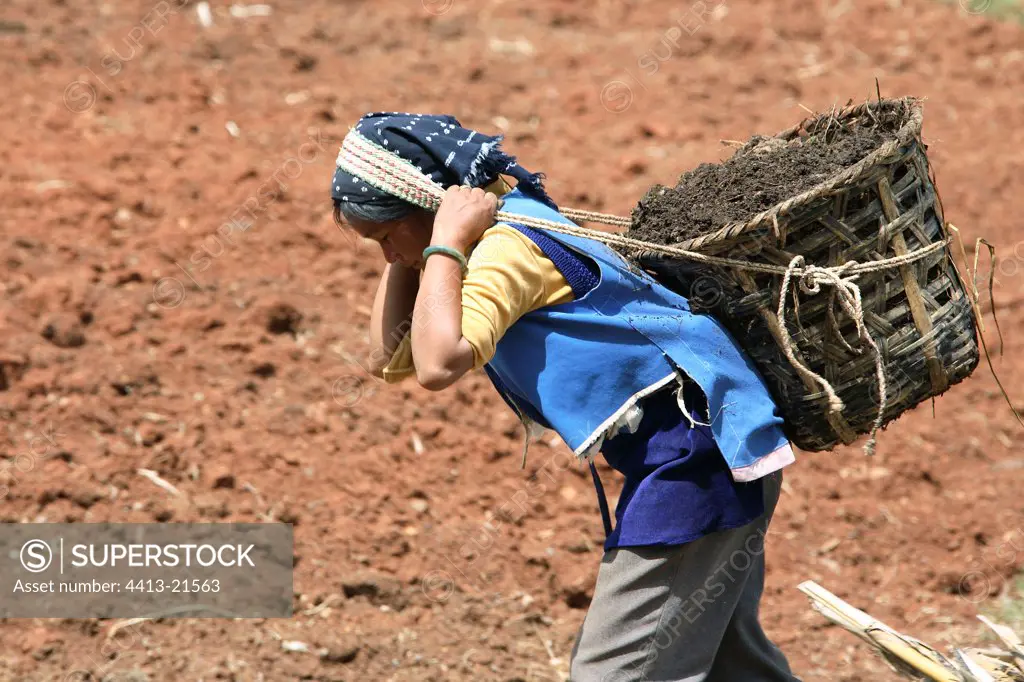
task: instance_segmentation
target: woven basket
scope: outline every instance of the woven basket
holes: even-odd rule
[[[790,286],[799,306],[787,305],[786,325],[804,365],[831,383],[845,407],[840,413],[829,409],[828,399],[819,385],[802,377],[785,357],[776,313],[783,276],[707,265],[643,251],[635,258],[663,284],[688,297],[694,310],[711,314],[726,326],[756,364],[778,404],[788,436],[797,447],[810,451],[828,450],[870,432],[880,406],[874,355],[859,342],[855,323],[834,302],[835,291],[825,286],[815,295]],[[841,120],[870,117],[882,111],[907,112],[895,143],[886,143],[857,164],[809,191],[794,197],[744,223],[676,244],[679,248],[752,262],[788,266],[796,255],[803,255],[807,265],[834,266],[853,260],[862,263],[900,255],[949,238],[921,137],[921,101],[911,98],[856,105],[835,114]],[[973,306],[946,245],[917,262],[857,276],[867,328],[882,354],[886,379],[886,405],[882,426],[930,397],[938,395],[971,374],[980,362]],[[824,114],[776,135],[788,141],[827,118]]]

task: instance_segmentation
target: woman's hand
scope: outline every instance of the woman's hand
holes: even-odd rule
[[[431,241],[431,245],[443,245],[459,249],[463,253],[482,236],[483,232],[493,225],[498,203],[497,197],[479,188],[471,188],[467,186],[452,186],[446,191],[435,218]]]

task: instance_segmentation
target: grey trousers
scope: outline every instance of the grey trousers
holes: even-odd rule
[[[780,650],[768,640],[757,618],[764,582],[764,536],[778,500],[782,477],[782,471],[765,477],[765,515],[741,528],[717,532],[681,546],[617,548],[605,553],[599,572],[594,597],[573,648],[570,670],[572,682],[790,682],[797,680]]]

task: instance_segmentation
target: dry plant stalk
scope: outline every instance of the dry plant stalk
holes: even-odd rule
[[[977,616],[994,633],[1008,650],[986,650],[974,648],[955,649],[951,659],[921,641],[900,633],[846,602],[812,581],[805,581],[797,587],[810,598],[812,607],[827,618],[876,648],[895,671],[911,679],[945,682],[1024,682],[1024,647],[1015,632],[1008,627],[994,623],[983,616]]]

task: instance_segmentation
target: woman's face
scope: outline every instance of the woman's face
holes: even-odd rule
[[[378,242],[388,263],[398,263],[404,266],[419,269],[423,266],[422,252],[429,245],[432,233],[434,213],[418,210],[399,220],[384,222],[369,222],[353,217],[345,220],[361,237]]]

